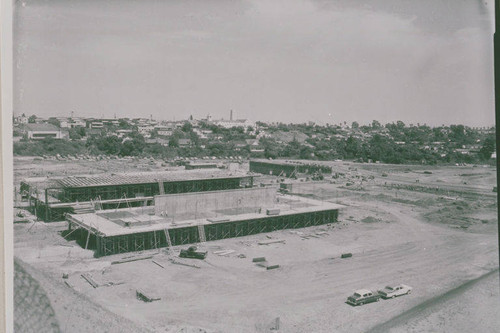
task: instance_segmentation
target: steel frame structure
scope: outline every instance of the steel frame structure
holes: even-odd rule
[[[202,242],[206,239],[206,241],[210,241],[252,235],[286,229],[294,229],[327,224],[337,222],[338,216],[338,209],[330,209],[311,212],[263,217],[259,218],[229,222],[225,222],[202,225],[205,236],[200,235],[200,225],[168,229],[168,233],[172,246],[184,245]],[[78,227],[86,228],[91,234],[92,240],[90,243],[94,250],[97,257],[129,252],[168,247],[167,232],[159,230],[115,236],[107,236],[80,224],[76,220],[69,218],[68,220],[70,227],[73,223]]]
[[[66,213],[72,213],[74,205],[78,203],[87,203],[99,197],[103,209],[112,209],[128,207],[135,207],[153,204],[153,197],[160,194],[160,184],[163,184],[164,194],[186,193],[235,189],[246,187],[253,187],[253,176],[233,177],[223,178],[212,178],[189,180],[167,181],[163,182],[136,184],[128,184],[108,186],[69,187],[47,188],[43,190],[44,200],[40,199],[36,188],[31,188],[29,184],[22,182],[20,188],[24,193],[28,193],[29,209],[33,213],[39,218],[46,222],[63,221]],[[47,199],[51,196],[57,198],[59,202],[52,203]]]
[[[332,168],[328,166],[323,165],[307,164],[295,164],[277,161],[275,162],[253,161],[249,161],[249,171],[268,175],[270,174],[278,176],[281,175],[285,177],[290,177],[294,174],[299,173],[311,174],[318,173],[332,173]]]

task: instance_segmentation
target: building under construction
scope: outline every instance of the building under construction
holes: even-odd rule
[[[329,166],[317,164],[291,161],[279,160],[251,160],[249,163],[250,172],[261,173],[261,174],[288,177],[295,177],[299,174],[307,174],[311,175],[318,174],[331,174],[333,169]]]
[[[153,204],[154,195],[178,193],[213,191],[253,187],[253,176],[239,175],[220,170],[195,170],[183,171],[172,171],[102,175],[75,176],[49,179],[45,178],[38,178],[26,179],[21,182],[20,190],[22,198],[28,202],[29,210],[39,218],[47,222],[64,220],[64,214],[69,213],[91,211],[95,209],[115,209],[127,207],[149,206]]]
[[[101,256],[202,242],[251,235],[279,230],[300,228],[336,222],[340,205],[301,197],[277,194],[276,188],[254,188],[208,192],[158,195],[154,197],[155,206],[101,210],[80,214],[67,214],[66,218],[69,225],[67,237],[72,233],[82,247],[95,250],[95,256]]]

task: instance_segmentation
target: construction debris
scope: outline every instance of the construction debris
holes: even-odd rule
[[[267,245],[275,243],[285,243],[285,240],[271,240],[267,241],[263,241],[257,243],[260,245]]]
[[[200,266],[193,264],[189,264],[177,261],[174,259],[168,259],[174,264],[180,265],[196,268],[198,268],[199,270]]]
[[[275,269],[280,267],[280,265],[270,265],[265,268],[268,270]]]
[[[272,326],[271,330],[276,330],[276,331],[280,330],[280,317],[276,317],[278,318],[275,318],[273,328]]]
[[[137,257],[133,257],[125,259],[123,259],[111,262],[111,264],[119,264],[136,261],[141,260],[150,259],[154,257],[151,255],[149,256]]]
[[[225,256],[227,255],[235,252],[235,250],[222,250],[220,251],[214,251],[213,253],[218,255],[221,256]]]
[[[152,260],[153,263],[161,267],[162,268],[164,268],[164,266],[154,260]]]
[[[108,282],[104,284],[100,285],[103,286],[107,286],[105,287],[120,285],[125,283],[124,281],[120,281],[116,282],[115,282],[112,281]]]
[[[94,280],[93,279],[90,274],[86,273],[85,274],[81,274],[81,277],[85,279],[93,288],[95,288],[99,287],[99,284]]]
[[[162,298],[157,297],[153,297],[149,295],[147,295],[144,291],[140,290],[136,290],[136,297],[140,300],[144,301],[145,302],[150,302],[159,300]]]
[[[308,239],[312,237],[313,238],[321,238],[317,235],[309,234],[305,235],[302,235],[301,238],[306,239]]]
[[[253,257],[252,262],[262,262],[266,261],[266,258],[264,257],[257,257],[255,258],[254,259]]]

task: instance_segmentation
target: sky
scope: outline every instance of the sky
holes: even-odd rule
[[[14,114],[35,114],[42,117],[61,116],[116,117],[151,117],[161,120],[181,120],[191,115],[199,119],[209,114],[214,118],[229,118],[230,109],[237,118],[283,123],[312,121],[320,124],[341,122],[367,124],[375,119],[383,123],[401,120],[408,124],[494,126],[493,50],[494,2],[470,0],[218,0],[17,0],[14,14]]]

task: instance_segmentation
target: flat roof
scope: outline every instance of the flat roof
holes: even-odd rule
[[[60,131],[61,129],[54,125],[49,123],[30,123],[25,126],[31,131]]]
[[[324,164],[318,163],[313,162],[315,161],[307,162],[303,161],[283,160],[273,160],[257,159],[253,159],[249,161],[251,162],[255,162],[271,164],[282,165],[287,165],[296,166],[300,165],[309,166],[316,166],[331,167],[329,166]]]
[[[89,187],[96,186],[114,186],[133,184],[157,183],[159,181],[165,182],[182,181],[202,180],[209,179],[221,179],[238,178],[253,177],[246,174],[241,174],[218,170],[183,170],[181,171],[164,171],[141,173],[130,173],[103,175],[76,176],[66,177],[61,179],[57,179],[57,182],[60,187],[67,188]]]
[[[163,217],[152,214],[152,206],[109,210],[103,210],[95,213],[77,214],[68,214],[67,220],[101,236],[106,237],[148,232],[179,228],[190,226],[214,224],[220,223],[221,219],[224,221],[233,222],[261,218],[270,218],[277,215],[268,216],[265,209],[280,209],[279,216],[284,216],[330,210],[337,210],[343,207],[342,205],[302,197],[287,195],[278,195],[279,203],[275,204],[271,207],[264,207],[260,213],[255,212],[227,215],[222,215],[215,211],[209,212],[202,218],[197,218],[194,212],[189,216],[175,217]],[[147,220],[151,224],[128,227],[120,225],[112,220],[122,220],[124,218],[143,222]]]

